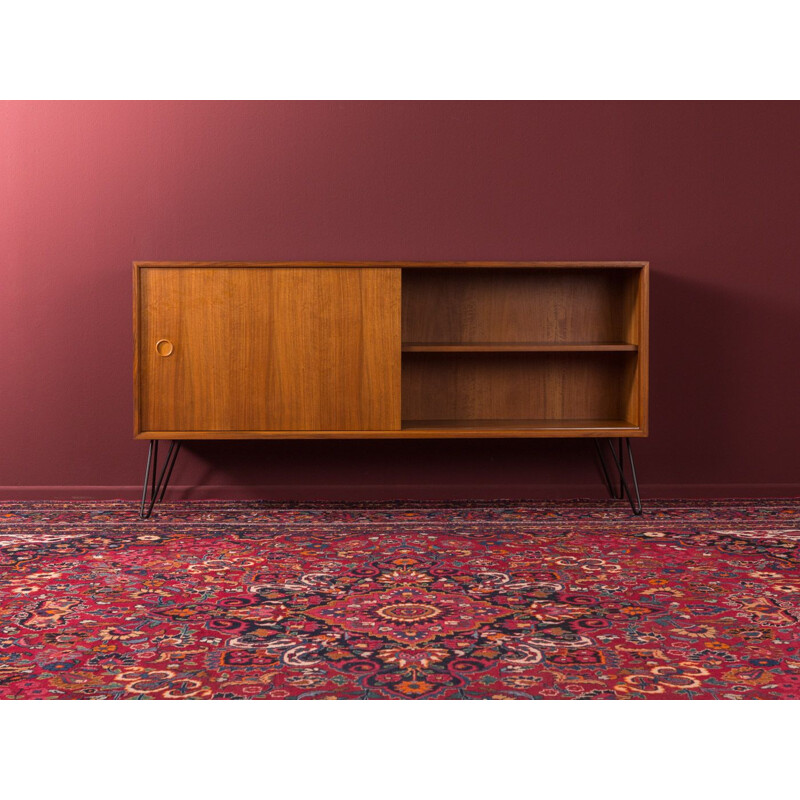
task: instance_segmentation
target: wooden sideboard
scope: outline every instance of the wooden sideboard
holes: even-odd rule
[[[135,262],[134,267],[134,436],[151,442],[142,508],[149,481],[152,503],[162,497],[182,439],[325,438],[591,437],[595,439],[604,474],[614,497],[626,492],[635,511],[641,511],[629,438],[647,436],[648,342],[648,262]],[[607,439],[620,481],[618,490],[609,475],[600,440]],[[156,481],[158,440],[173,441]],[[637,502],[625,482],[623,441],[626,446]]]

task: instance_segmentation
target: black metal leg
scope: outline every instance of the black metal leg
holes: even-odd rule
[[[603,476],[612,498],[617,499],[627,498],[635,515],[641,515],[643,510],[630,440],[628,437],[624,439],[625,450],[623,450],[623,440],[621,437],[618,441],[618,453],[615,449],[611,439],[607,440],[610,452],[619,477],[619,494],[609,473],[608,466],[601,444],[595,439],[595,443],[600,460]],[[624,463],[624,452],[627,452],[627,459],[630,466],[631,474],[632,491],[625,476]]]
[[[622,499],[623,495],[623,491],[621,485],[618,492],[609,473],[606,459],[603,452],[599,439],[595,438],[593,440],[596,448],[603,476],[604,482],[609,492],[609,496],[613,499]]]
[[[636,498],[636,507],[638,507],[638,511],[634,507],[634,514],[641,515],[643,510],[642,503],[639,491],[638,482],[630,439],[626,437],[626,443],[628,459],[630,464],[632,480],[633,485]]]
[[[157,440],[150,440],[143,484],[143,489],[140,510],[140,518],[146,518],[150,512],[145,515],[145,506],[147,494],[147,490],[152,468],[152,474],[155,475],[155,468],[153,465],[153,455],[157,456],[157,452],[158,444]]]
[[[179,451],[181,446],[181,442],[173,442],[168,453],[166,468],[168,466],[160,491],[157,502],[163,502],[164,494],[170,479]]]
[[[180,442],[172,441],[164,464],[157,479],[158,465],[158,440],[151,440],[149,447],[143,486],[142,499],[140,509],[140,517],[145,520],[151,516],[155,503],[162,500],[180,448]],[[150,498],[148,503],[147,496],[148,483],[150,483]]]

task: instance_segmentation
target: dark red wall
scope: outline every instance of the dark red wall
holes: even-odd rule
[[[800,492],[800,103],[427,102],[15,102],[0,104],[0,410],[0,485],[3,497],[134,496],[143,468],[146,443],[132,441],[131,261],[135,260],[649,259],[652,267],[651,438],[634,443],[644,491],[672,496]],[[205,495],[296,498],[505,496],[587,494],[600,486],[587,442],[490,441],[204,442],[189,444],[172,478],[178,486],[203,486]]]

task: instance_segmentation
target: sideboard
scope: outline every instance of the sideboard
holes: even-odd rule
[[[630,440],[648,435],[648,262],[479,262],[134,262],[134,437],[150,440],[140,514],[147,518],[166,489],[183,439],[582,437],[593,439],[605,482],[614,498],[626,496],[637,515],[642,509]],[[158,441],[171,440],[168,455],[158,470]]]

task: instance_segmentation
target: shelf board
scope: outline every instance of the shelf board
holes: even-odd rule
[[[428,343],[424,342],[403,342],[402,347],[402,352],[440,352],[444,353],[457,352],[634,352],[638,350],[637,344],[621,342],[593,343],[552,343],[530,342],[473,342],[469,343],[455,342]]]
[[[530,419],[430,420],[402,420],[401,431],[408,435],[422,434],[433,437],[496,436],[512,437],[517,436],[612,436],[616,433],[627,435],[640,429],[637,425],[621,419]]]
[[[135,433],[135,439],[159,439],[182,440],[208,439],[352,439],[459,438],[543,438],[612,437],[616,436],[635,437],[647,436],[646,431],[639,426],[619,419],[595,419],[554,420],[536,419],[424,420],[403,420],[399,428],[383,430],[204,430],[166,431],[144,430]]]

